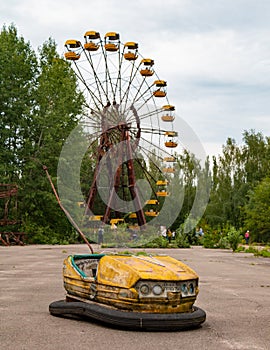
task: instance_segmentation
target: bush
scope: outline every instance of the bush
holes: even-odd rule
[[[260,250],[258,248],[254,254],[256,256],[260,256],[269,258],[270,256],[270,251],[266,248],[264,248]]]
[[[226,226],[226,227],[216,229],[210,228],[212,227],[207,227],[207,230],[204,235],[202,241],[204,247],[213,249],[211,248],[227,249],[231,248],[234,251],[236,251],[243,238],[240,231],[238,231],[233,227]]]
[[[176,230],[176,244],[178,248],[190,248],[189,237],[188,233],[183,232],[182,228],[181,227]]]
[[[259,250],[251,246],[250,246],[244,250],[246,253],[253,253],[255,255],[258,251]]]
[[[79,239],[78,235],[75,231],[75,229],[71,234],[70,232],[66,233],[58,233],[48,226],[46,227],[41,227],[37,224],[28,222],[28,224],[23,227],[23,231],[27,233],[26,238],[26,243],[31,244],[67,244],[78,243]]]
[[[234,253],[236,251],[243,238],[243,237],[240,231],[236,230],[233,226],[229,231],[227,237],[228,241],[230,246]]]
[[[158,236],[160,237],[157,237],[151,241],[143,245],[144,248],[167,248],[169,244],[168,240],[164,237],[162,236]]]
[[[249,248],[240,247],[243,249],[238,248],[237,251],[244,251],[246,253],[251,253],[255,255],[253,256],[258,256],[265,257],[269,258],[270,256],[270,248],[266,246],[265,248],[261,249],[255,248],[251,246],[247,247]]]
[[[215,231],[209,231],[205,233],[202,240],[203,246],[205,248],[212,248],[210,249],[216,248],[220,248],[220,242],[221,238],[220,234]]]

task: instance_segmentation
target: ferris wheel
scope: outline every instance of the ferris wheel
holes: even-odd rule
[[[154,59],[142,57],[138,50],[138,43],[130,41],[125,43],[121,43],[119,33],[109,32],[102,38],[99,32],[93,31],[87,31],[84,36],[84,42],[72,39],[65,42],[65,58],[71,62],[85,95],[85,106],[81,123],[89,141],[89,149],[92,159],[95,158],[95,165],[92,178],[85,199],[85,216],[88,210],[105,223],[115,222],[123,220],[132,222],[141,227],[154,218],[158,216],[164,199],[170,195],[167,188],[175,173],[176,157],[176,152],[178,145],[178,136],[173,125],[175,117],[175,107],[169,103],[167,95],[167,82],[159,78],[154,69]],[[144,179],[144,184],[138,185],[140,179]]]

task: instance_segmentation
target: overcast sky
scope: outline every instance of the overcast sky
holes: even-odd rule
[[[83,35],[88,30],[98,30],[102,35],[110,31],[120,32],[121,42],[134,41],[139,43],[140,55],[155,59],[155,69],[159,77],[168,83],[168,95],[170,103],[176,106],[177,114],[182,117],[199,137],[208,155],[221,153],[221,147],[229,137],[234,138],[241,145],[243,131],[253,129],[262,132],[266,137],[270,135],[270,0],[150,0],[146,1],[108,0],[46,0],[0,0],[0,27],[14,23],[19,33],[35,50],[51,37],[57,42],[59,54],[63,53],[65,40],[73,38],[83,41]]]

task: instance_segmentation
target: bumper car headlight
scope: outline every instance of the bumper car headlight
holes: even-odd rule
[[[154,285],[152,291],[154,295],[161,295],[163,291],[163,288],[159,285]]]
[[[186,282],[185,284],[184,282],[181,286],[181,291],[183,296],[187,296],[188,294],[188,290]]]
[[[195,287],[193,282],[191,282],[190,284],[189,282],[188,288],[188,292],[190,295],[194,295],[195,291]]]
[[[142,286],[141,284],[140,291],[142,295],[148,295],[150,291],[150,289],[148,285],[144,284]]]
[[[186,297],[195,296],[196,294],[196,281],[192,281],[187,281],[181,284],[181,291],[182,297]]]

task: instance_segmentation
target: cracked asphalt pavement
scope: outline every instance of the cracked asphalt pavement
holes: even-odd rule
[[[199,247],[193,247],[189,249],[146,249],[147,253],[153,251],[159,254],[168,254],[183,261],[195,270],[200,277],[200,292],[195,305],[205,310],[207,315],[206,321],[199,329],[174,332],[143,332],[114,329],[92,322],[60,318],[50,315],[48,308],[52,301],[64,299],[65,295],[62,279],[62,264],[65,257],[70,254],[81,253],[90,253],[86,245],[51,246],[35,245],[31,246],[14,246],[8,247],[0,246],[0,348],[4,350],[54,350],[85,349],[102,350],[106,349],[115,350],[121,349],[136,350],[144,349],[151,350],[177,350],[181,349],[220,350],[268,350],[270,346],[270,258],[255,257],[251,254],[245,253],[233,253],[229,250],[212,250]],[[98,251],[97,246],[92,247]]]

